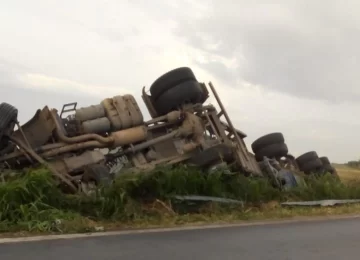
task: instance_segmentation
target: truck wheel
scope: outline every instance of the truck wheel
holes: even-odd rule
[[[105,165],[97,164],[93,164],[85,167],[84,168],[84,172],[81,179],[81,187],[83,192],[87,194],[94,192],[98,186],[102,186],[106,187],[110,186],[113,180],[113,179],[108,169]]]
[[[323,169],[325,173],[327,172],[335,176],[335,177],[339,177],[337,175],[336,169],[331,165],[329,158],[328,160],[328,157],[320,157],[319,159],[321,160],[323,165],[322,169]]]
[[[323,164],[323,167],[322,167],[325,172],[329,172],[329,173],[333,174],[334,170],[334,166],[333,168],[330,164]]]
[[[300,168],[306,163],[306,162],[314,160],[319,158],[317,153],[315,151],[312,151],[305,153],[296,158],[296,162],[297,162]]]
[[[284,143],[284,137],[282,133],[278,132],[274,133],[271,133],[263,136],[255,140],[251,145],[253,152],[256,153],[263,148],[269,145],[279,143]]]
[[[0,149],[5,147],[6,146],[8,142],[4,140],[3,142],[2,140],[4,135],[11,135],[14,129],[16,121],[17,121],[18,111],[15,107],[5,102],[0,104],[0,137],[1,145]]]
[[[204,167],[211,166],[221,161],[230,162],[234,159],[233,154],[233,152],[231,148],[224,144],[221,144],[214,146],[207,149],[196,154],[190,158],[187,162],[187,163],[192,164],[199,167]]]
[[[202,96],[202,91],[198,82],[194,81],[187,81],[169,89],[160,96],[159,96],[157,100],[154,104],[154,106],[159,115],[164,115],[172,111],[176,110],[184,104],[195,104],[201,102]]]
[[[191,69],[187,67],[182,67],[175,69],[168,72],[163,75],[156,80],[150,87],[150,92],[153,99],[155,101],[157,100],[159,96],[160,96],[171,88],[187,81],[196,81],[195,75]]]
[[[323,165],[320,159],[318,158],[308,161],[300,167],[300,170],[308,174],[312,172],[316,172],[320,170],[321,169]]]
[[[255,157],[257,161],[262,161],[264,156],[268,157],[269,158],[274,158],[286,156],[288,153],[288,148],[286,144],[284,143],[276,143],[264,147],[255,154]]]
[[[319,159],[322,161],[323,165],[331,165],[330,161],[329,161],[328,157],[320,157]]]

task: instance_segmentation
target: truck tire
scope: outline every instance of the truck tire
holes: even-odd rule
[[[318,171],[322,168],[323,165],[320,159],[318,158],[317,158],[310,161],[308,161],[300,167],[300,170],[306,173],[307,174]]]
[[[192,164],[199,167],[204,167],[211,166],[221,161],[230,162],[234,159],[233,154],[233,152],[231,148],[224,144],[221,144],[214,146],[207,149],[196,154],[190,158],[187,162],[187,163]]]
[[[84,172],[81,181],[85,183],[94,182],[97,186],[101,185],[105,186],[109,186],[112,182],[113,178],[112,178],[108,168],[104,165],[98,164],[90,164],[92,165],[88,165],[84,168]]]
[[[159,116],[164,115],[172,111],[176,110],[182,105],[187,103],[194,104],[201,102],[202,96],[203,94],[198,82],[194,81],[187,81],[169,89],[160,96],[159,96],[157,100],[154,104],[154,106]]]
[[[284,143],[284,137],[282,133],[278,132],[274,133],[271,133],[263,136],[255,140],[251,145],[252,149],[255,154],[260,150],[265,147],[272,144],[279,143]]]
[[[296,161],[300,168],[302,168],[300,167],[306,163],[306,162],[314,160],[319,158],[317,153],[315,151],[311,151],[306,153],[305,153],[296,158]]]
[[[322,167],[325,172],[328,172],[332,174],[334,171],[335,170],[334,167],[333,167],[329,164],[323,164],[323,167]]]
[[[327,158],[329,157],[320,157],[319,159],[321,160],[323,165],[322,168],[324,172],[325,173],[329,173],[335,176],[336,178],[337,174],[336,169],[332,166],[329,159]]]
[[[330,161],[329,161],[328,157],[320,157],[319,159],[322,161],[323,165],[331,165]]]
[[[265,147],[264,147],[255,154],[255,157],[257,161],[262,161],[264,156],[269,157],[267,158],[281,157],[286,156],[288,153],[288,148],[286,144],[284,143],[274,143],[276,144],[271,144]]]
[[[191,69],[187,67],[181,67],[170,71],[166,73],[157,79],[150,87],[150,93],[153,100],[156,101],[158,98],[160,96],[171,88],[184,82],[189,81],[197,81],[195,76]]]
[[[13,106],[7,103],[4,102],[0,104],[0,141],[1,145],[0,149],[4,148],[8,143],[6,140],[3,140],[4,135],[11,135],[14,129],[15,124],[17,120],[18,112],[18,110]]]

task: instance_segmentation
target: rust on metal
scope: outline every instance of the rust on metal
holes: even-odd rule
[[[94,139],[100,143],[109,144],[111,144],[115,141],[111,138],[104,137],[97,134],[86,134],[75,137],[69,137],[65,136],[63,132],[61,131],[61,127],[59,123],[56,118],[57,113],[56,109],[53,109],[50,114],[52,118],[54,123],[55,123],[57,136],[62,142],[67,143],[77,143],[86,141]]]
[[[60,173],[53,167],[49,164],[42,158],[37,154],[29,147],[28,147],[20,140],[15,139],[17,138],[11,137],[10,137],[12,141],[13,141],[20,147],[24,150],[37,161],[41,164],[49,168],[55,176],[65,183],[75,192],[77,190],[75,186],[72,182],[70,177],[66,174],[62,174]]]
[[[145,91],[145,85],[142,90],[142,98],[144,102],[144,103],[146,106],[148,111],[152,118],[157,118],[158,116],[158,115],[151,99],[151,96],[147,95]]]
[[[26,167],[39,164],[46,165],[57,179],[69,186],[73,191],[79,188],[77,182],[81,180],[87,165],[98,164],[106,165],[109,169],[120,162],[125,168],[133,171],[153,169],[158,164],[169,164],[190,163],[191,159],[200,154],[206,154],[210,148],[221,154],[217,147],[227,150],[223,154],[231,153],[231,159],[227,158],[226,164],[249,173],[261,175],[261,169],[253,154],[247,150],[244,140],[247,135],[239,129],[235,128],[213,84],[209,82],[209,87],[220,108],[219,112],[212,104],[204,104],[210,93],[206,84],[199,83],[201,91],[200,98],[192,103],[187,101],[176,105],[172,111],[159,112],[153,98],[142,89],[142,99],[151,117],[149,121],[144,121],[143,114],[133,95],[119,95],[108,98],[103,98],[98,104],[77,109],[77,102],[64,105],[59,116],[57,109],[50,109],[46,106],[42,109],[37,110],[33,118],[23,125],[18,125],[18,129],[10,135],[11,145],[5,149],[1,149],[0,164],[7,168]],[[283,168],[297,167],[295,159],[290,157],[280,161]],[[208,167],[213,167],[214,160],[210,158]],[[223,115],[226,120],[220,120]],[[70,113],[67,117],[63,113]]]
[[[119,131],[111,133],[110,137],[114,140],[113,145],[113,147],[118,147],[128,145],[139,142],[144,141],[147,139],[147,128],[144,126],[138,126],[136,127],[135,127]]]

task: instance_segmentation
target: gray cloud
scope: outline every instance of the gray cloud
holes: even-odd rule
[[[220,62],[211,61],[207,62],[202,62],[194,61],[194,65],[195,64],[204,69],[210,72],[210,73],[216,77],[221,78],[223,81],[231,86],[236,83],[237,79],[236,71],[227,67],[226,66],[226,65]]]
[[[96,104],[98,104],[105,98],[125,93],[113,93],[104,89],[104,93],[101,95],[87,95],[83,92],[75,89],[72,92],[68,91],[60,91],[50,85],[43,88],[38,88],[20,79],[25,74],[32,71],[26,67],[15,63],[10,62],[4,59],[0,59],[0,95],[1,99],[0,102],[6,102],[16,107],[19,111],[19,116],[18,118],[21,124],[25,123],[28,120],[34,115],[37,109],[41,109],[45,106],[49,106],[49,108],[54,108],[60,111],[65,103],[78,102],[78,108]],[[134,95],[145,118],[150,116],[146,108],[139,95]],[[73,83],[64,81],[68,84]],[[68,86],[64,86],[65,89]],[[138,92],[140,94],[140,88]],[[130,91],[126,93],[132,93]]]
[[[0,32],[3,37],[0,43],[0,95],[3,101],[11,103],[19,108],[19,118],[22,123],[34,115],[35,111],[45,105],[60,109],[64,103],[78,101],[80,106],[97,104],[104,98],[119,94],[133,93],[145,117],[146,109],[141,99],[141,86],[149,86],[160,74],[179,66],[191,66],[200,81],[213,81],[235,125],[248,134],[247,143],[249,148],[252,141],[262,135],[275,131],[283,131],[291,153],[297,156],[312,149],[336,162],[358,158],[360,124],[352,114],[360,109],[356,102],[342,102],[358,100],[360,91],[357,75],[360,16],[356,12],[360,10],[355,1],[349,2],[319,0],[305,3],[291,0],[273,1],[273,4],[260,4],[245,0],[233,1],[191,0],[135,0],[130,2],[109,0],[100,3],[96,1],[53,1],[37,0],[28,4],[15,0],[4,5],[0,10]],[[245,85],[237,84],[245,79],[254,84],[261,84],[264,89],[251,88],[252,84]],[[17,8],[20,3],[24,8]]]
[[[26,67],[20,65],[15,63],[10,62],[4,59],[0,59],[0,90],[5,92],[6,91],[10,91],[15,88],[18,88],[22,86],[22,84],[18,78],[17,77],[18,74],[26,70]],[[5,95],[0,95],[3,96]]]
[[[360,97],[360,80],[358,73],[360,54],[360,30],[360,16],[359,1],[348,1],[344,5],[337,1],[318,0],[314,3],[294,1],[282,1],[281,5],[269,4],[257,4],[244,1],[232,2],[228,1],[212,1],[212,12],[200,19],[184,19],[178,23],[177,34],[186,39],[189,44],[208,53],[219,55],[225,58],[236,58],[239,66],[233,77],[262,85],[269,90],[274,90],[305,98],[330,100],[334,102],[342,100],[358,101]],[[212,64],[203,65],[204,69],[214,72],[214,67],[225,68],[220,61],[218,65]],[[228,79],[231,75],[223,69],[216,69],[217,73],[224,79]],[[218,44],[217,49],[209,49],[208,44]]]
[[[51,108],[55,108],[61,110],[63,104],[73,102],[79,101],[81,106],[89,105],[100,101],[97,98],[89,96],[78,95],[70,93],[55,93],[51,91],[35,90],[31,88],[23,81],[19,80],[19,76],[26,71],[26,67],[1,59],[0,60],[0,95],[2,98],[1,102],[6,102],[18,108],[19,112],[19,121],[23,124],[35,114],[36,110],[47,105]]]

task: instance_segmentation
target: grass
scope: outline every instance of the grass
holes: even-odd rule
[[[360,181],[360,168],[357,168],[349,166],[345,164],[334,164],[334,166],[337,170],[340,178],[341,178],[342,181],[347,182]]]
[[[111,187],[101,189],[98,194],[90,197],[63,194],[55,185],[47,169],[31,169],[23,172],[21,176],[0,184],[0,232],[6,235],[10,232],[53,233],[86,232],[100,230],[141,227],[172,226],[190,224],[217,223],[279,218],[286,218],[299,216],[360,213],[360,205],[344,206],[329,208],[284,208],[279,203],[283,201],[316,200],[323,199],[347,199],[360,198],[360,185],[354,185],[354,182],[340,182],[330,176],[325,176],[321,178],[307,177],[303,185],[288,191],[281,191],[272,187],[265,179],[246,178],[241,175],[227,175],[220,172],[212,174],[206,174],[194,168],[177,167],[175,168],[159,168],[148,174],[126,175],[119,177]],[[173,199],[173,195],[201,195],[231,198],[243,201],[244,205],[208,203],[195,204],[181,203]],[[346,179],[347,174],[345,170],[339,172],[340,177]]]

